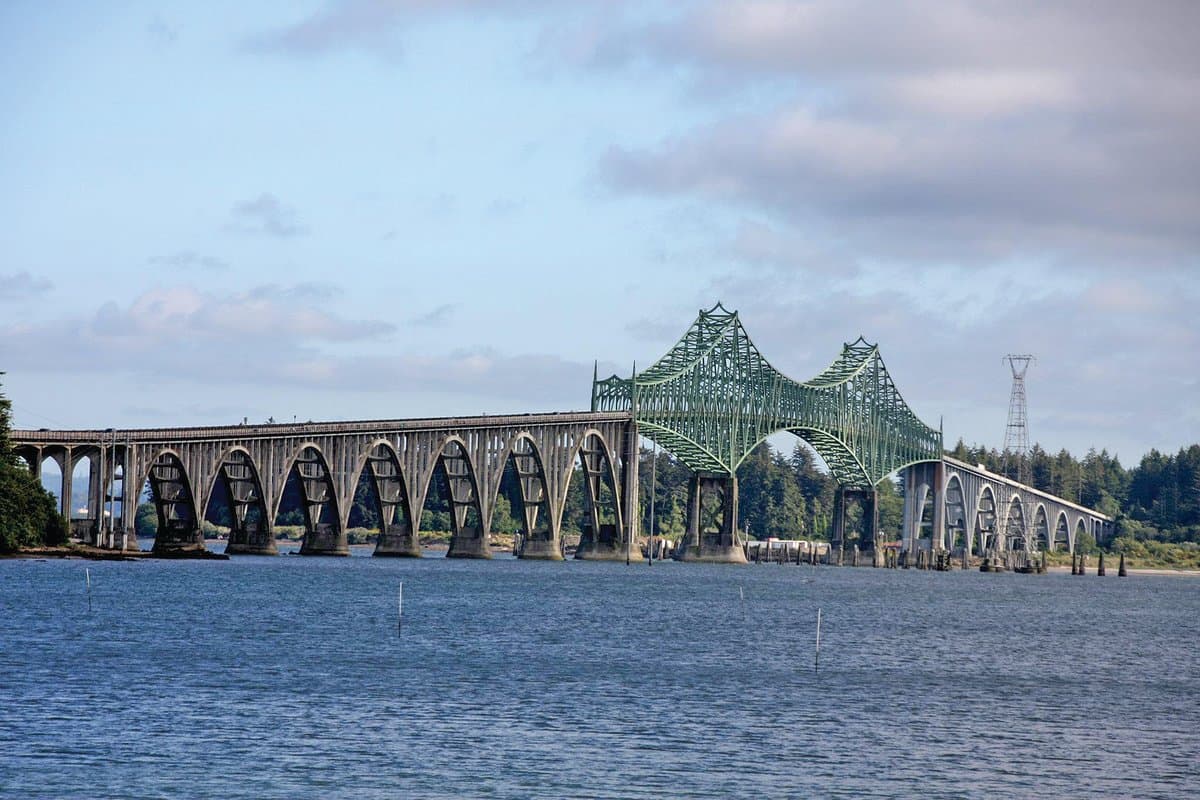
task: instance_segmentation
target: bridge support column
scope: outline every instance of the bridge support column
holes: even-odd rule
[[[164,520],[160,513],[159,524],[152,550],[153,555],[167,557],[205,551],[206,547],[200,526],[190,521],[185,525],[172,525],[173,521]]]
[[[954,542],[946,542],[946,476],[945,463],[940,460],[932,464],[933,518],[933,529],[931,534],[934,550],[951,550]]]
[[[538,537],[536,533],[532,535],[523,537],[518,557],[522,559],[559,561],[563,560],[560,539],[557,534],[550,538]]]
[[[99,544],[100,538],[100,531],[103,524],[104,502],[103,495],[104,491],[100,456],[97,455],[90,459],[89,468],[87,509],[87,517],[95,521],[94,527],[89,534],[91,543]]]
[[[488,542],[489,538],[482,529],[473,527],[464,527],[455,531],[452,536],[449,548],[446,555],[447,558],[464,558],[487,559],[492,557]]]
[[[884,553],[879,534],[878,490],[873,487],[868,495],[864,493],[864,502],[869,504],[869,507],[864,509],[864,514],[868,527],[867,541],[872,553],[872,566],[878,568],[884,566]]]
[[[526,501],[524,516],[526,533],[522,534],[518,557],[524,559],[558,561],[563,560],[561,532],[550,514],[542,515],[540,506]],[[539,517],[543,517],[539,522]]]
[[[305,555],[349,556],[348,536],[340,524],[329,524],[323,523],[311,526],[307,529],[299,553]]]
[[[75,463],[73,451],[68,447],[62,461],[62,470],[60,490],[60,507],[62,515],[69,521],[73,516],[72,499],[72,482]]]
[[[226,554],[257,555],[277,555],[278,551],[272,526],[264,521],[256,521],[242,524],[231,529],[228,542],[225,550]]]
[[[383,525],[373,555],[377,557],[422,557],[422,552],[419,539],[416,531],[406,521]]]
[[[694,472],[689,482],[689,496],[687,510],[687,531],[675,556],[676,560],[688,562],[726,563],[742,564],[747,563],[744,551],[737,541],[738,485],[736,475],[714,475]],[[715,531],[704,531],[702,515],[705,497],[719,494],[722,514],[721,527]]]
[[[845,556],[845,501],[844,490],[840,488],[835,489],[834,497],[831,542],[831,553],[830,562],[838,566],[843,565]]]

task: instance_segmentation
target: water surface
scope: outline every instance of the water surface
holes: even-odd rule
[[[1200,582],[1186,578],[1030,576],[777,566],[736,567],[535,562],[302,558],[286,556],[211,562],[0,561],[0,796],[10,798],[783,797],[1200,797],[1200,665]],[[816,609],[822,612],[821,668],[813,670]],[[397,627],[398,588],[404,582],[404,626]],[[88,612],[84,567],[92,573],[92,610]]]

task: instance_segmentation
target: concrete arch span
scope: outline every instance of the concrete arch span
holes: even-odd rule
[[[148,480],[157,515],[157,529],[153,552],[160,554],[173,554],[206,549],[204,543],[197,503],[193,493],[193,484],[180,453],[170,449],[164,449],[154,455],[137,485],[142,487]]]
[[[578,464],[578,479],[583,480],[585,512],[580,541],[574,557],[585,560],[618,560],[626,557],[621,534],[623,529],[618,477],[614,455],[604,437],[597,430],[589,430],[583,434],[573,448],[567,479],[564,483],[564,500],[576,475],[576,464]],[[556,513],[560,526],[566,503]]]
[[[305,531],[300,550],[300,555],[349,555],[349,546],[341,516],[338,493],[324,452],[316,443],[309,441],[299,445],[287,461],[289,465],[282,483],[274,497],[274,506],[271,516],[273,521],[279,516],[285,496],[291,491],[297,493],[304,519]]]
[[[274,555],[277,551],[274,535],[273,520],[269,512],[259,469],[252,455],[245,447],[237,446],[223,451],[212,466],[213,479],[207,494],[206,517],[218,482],[222,485],[229,504],[231,524],[226,554],[241,554]]]
[[[969,555],[970,549],[970,531],[966,523],[967,518],[966,497],[960,476],[952,473],[948,478],[946,484],[945,517],[946,523],[946,548],[952,552],[965,550]]]
[[[451,539],[446,558],[490,558],[490,534],[487,528],[477,475],[478,469],[472,458],[468,443],[459,435],[449,435],[436,446],[436,454],[422,481],[422,508],[415,513],[419,515],[428,499],[431,486],[436,474],[444,481],[450,513]]]
[[[1006,515],[1002,543],[1003,548],[1009,550],[1029,550],[1028,533],[1028,526],[1024,506],[1020,495],[1014,493],[1009,501]]]
[[[562,560],[562,549],[559,525],[555,525],[555,516],[549,506],[549,492],[544,464],[537,444],[527,432],[520,432],[510,441],[505,455],[501,457],[502,471],[516,481],[520,509],[513,509],[522,528],[517,553],[520,558],[547,560]],[[494,514],[500,490],[504,480],[503,475],[490,505]],[[493,524],[489,518],[489,528]]]
[[[999,549],[998,538],[998,518],[995,494],[990,486],[984,485],[980,490],[976,503],[977,512],[974,523],[973,538],[978,545],[978,553],[983,554]]]
[[[369,481],[379,521],[379,535],[372,555],[382,557],[420,557],[421,551],[407,480],[397,452],[393,444],[385,439],[376,439],[370,443],[357,460],[353,479],[350,484],[356,489],[363,480]],[[344,529],[349,526],[350,507],[354,502],[353,488],[343,505],[342,524]]]

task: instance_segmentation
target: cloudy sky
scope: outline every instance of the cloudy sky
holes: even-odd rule
[[[55,4],[17,0],[0,6],[0,363],[18,427],[97,427],[366,418],[586,408],[594,358],[604,374],[651,363],[715,300],[737,310],[763,353],[797,380],[816,374],[859,334],[879,343],[896,382],[919,415],[954,439],[1002,445],[1010,382],[1005,353],[1035,353],[1028,380],[1031,436],[1049,449],[1109,448],[1130,464],[1151,447],[1172,450],[1200,439],[1200,4],[1192,2],[718,2],[467,0]]]

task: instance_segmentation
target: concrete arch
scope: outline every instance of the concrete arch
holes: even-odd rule
[[[1038,503],[1034,516],[1032,532],[1032,540],[1036,549],[1045,550],[1047,551],[1051,549],[1052,541],[1052,533],[1049,529],[1048,519],[1045,504],[1043,503]]]
[[[1004,545],[1006,549],[1015,550],[1028,549],[1028,522],[1025,517],[1025,511],[1021,496],[1015,492],[1011,495],[1008,505],[1005,522],[1005,540]],[[1014,527],[1014,521],[1018,527]]]
[[[1051,546],[1051,550],[1057,550],[1060,544],[1065,546],[1068,552],[1074,552],[1074,535],[1069,524],[1067,515],[1065,511],[1060,511],[1056,516],[1055,526]]]
[[[327,456],[317,442],[303,441],[295,447],[286,462],[288,466],[281,474],[281,482],[274,490],[270,518],[273,524],[279,513],[288,482],[294,474],[299,482],[306,528],[300,551],[301,555],[349,555],[349,549],[341,519],[341,500],[331,473]],[[323,518],[332,522],[322,522]]]
[[[1080,533],[1087,533],[1087,524],[1083,515],[1079,515],[1074,526],[1071,544],[1071,551],[1075,552],[1079,546],[1080,542]]]
[[[541,451],[535,439],[526,431],[521,431],[509,439],[499,460],[501,472],[490,503],[491,513],[495,510],[503,480],[503,475],[511,461],[517,477],[522,505],[520,512],[523,528],[518,557],[531,558],[547,560],[558,560],[562,558],[558,525],[554,524],[553,510],[549,506],[550,498],[547,478]],[[488,528],[492,526],[492,519],[488,520]]]
[[[150,458],[136,485],[138,493],[148,480],[151,486],[151,494],[158,516],[158,527],[155,537],[154,552],[175,552],[206,549],[200,531],[201,519],[192,484],[192,480],[187,471],[182,453],[172,448],[164,448],[159,450]],[[106,487],[101,488],[102,493],[108,491]]]
[[[966,498],[961,478],[957,473],[951,473],[946,480],[945,503],[945,523],[947,543],[947,549],[952,551],[960,547],[966,548],[969,554],[970,542],[970,535],[966,517]]]
[[[452,434],[442,439],[436,446],[430,465],[423,476],[421,486],[422,510],[413,512],[419,514],[423,510],[435,472],[440,469],[445,478],[449,497],[452,534],[447,558],[490,558],[490,538],[480,492],[478,474],[479,465],[474,462],[468,443],[460,435]]]
[[[979,490],[975,504],[977,511],[973,526],[973,540],[978,543],[978,553],[985,554],[990,550],[997,550],[998,522],[998,510],[994,491],[990,486],[985,484]]]
[[[343,524],[348,525],[349,507],[353,502],[353,495],[365,474],[369,475],[373,485],[377,511],[380,521],[379,537],[373,555],[419,557],[420,553],[419,539],[415,535],[416,526],[408,483],[399,455],[393,443],[381,437],[368,442],[357,457],[350,496],[345,504]]]
[[[585,506],[587,513],[579,547],[576,552],[576,558],[583,559],[609,557],[610,553],[619,551],[621,531],[623,530],[620,485],[613,453],[603,435],[595,429],[588,429],[579,438],[571,449],[566,469],[562,504],[555,511],[556,527],[560,530],[571,482],[574,478],[574,466],[577,460],[582,464],[585,482]],[[601,497],[605,481],[608,485],[611,504],[603,505]],[[602,522],[601,512],[611,512],[613,523]]]
[[[232,525],[225,553],[271,555],[277,552],[273,531],[274,518],[267,507],[267,498],[260,468],[250,450],[242,445],[233,445],[220,452],[210,464],[209,472],[212,476],[205,495],[206,500],[201,519],[207,518],[216,486],[223,483],[229,501]],[[257,511],[257,519],[253,518],[252,511]]]

